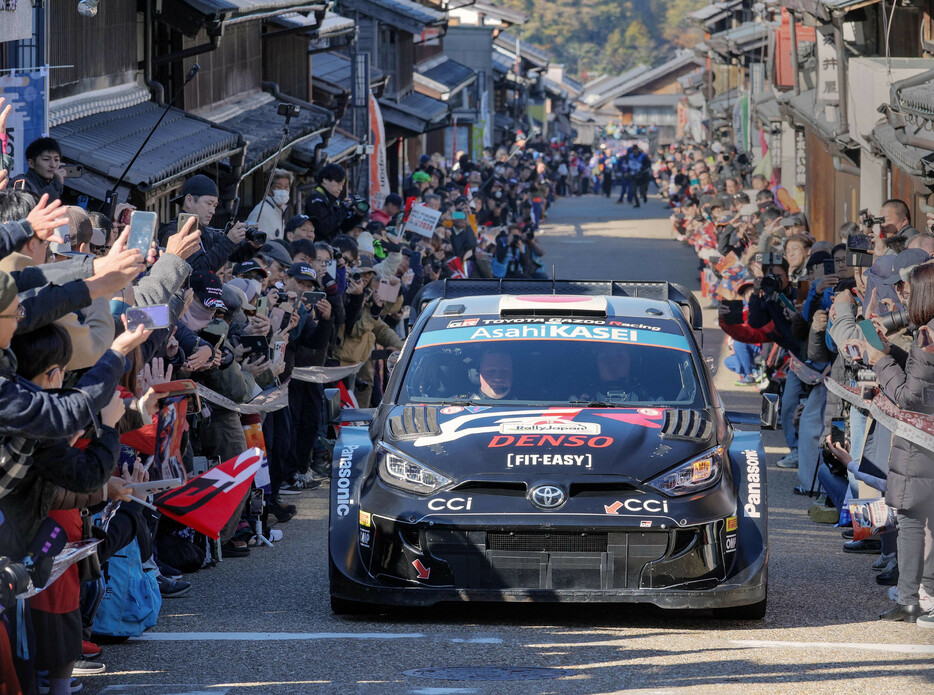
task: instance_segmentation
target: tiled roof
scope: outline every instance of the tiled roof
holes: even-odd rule
[[[126,183],[144,190],[154,188],[194,169],[227,157],[242,147],[243,141],[238,133],[172,108],[128,173]],[[52,128],[50,133],[60,144],[63,156],[113,180],[118,178],[163,112],[163,108],[152,102],[144,102],[127,108],[89,115]]]
[[[477,74],[475,70],[443,55],[424,64],[415,67],[415,80],[419,82],[419,77],[424,78],[426,86],[434,86],[427,82],[435,83],[442,93],[452,94],[461,89],[475,79]]]
[[[223,126],[241,133],[248,146],[244,163],[244,176],[263,164],[276,153],[283,133],[284,118],[277,113],[279,101],[270,95],[264,94],[266,99],[258,100],[254,97],[235,115],[223,121]],[[320,107],[311,108],[303,106],[298,116],[291,119],[286,146],[329,127],[333,122],[333,115]]]

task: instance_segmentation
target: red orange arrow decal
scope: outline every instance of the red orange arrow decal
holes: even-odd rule
[[[623,503],[619,501],[615,501],[612,505],[604,505],[605,510],[607,514],[617,514],[619,509],[623,506]]]
[[[416,559],[412,563],[418,573],[418,579],[428,579],[430,574],[430,568],[425,567],[420,560]]]

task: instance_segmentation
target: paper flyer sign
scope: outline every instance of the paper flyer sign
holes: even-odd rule
[[[422,204],[413,205],[410,213],[405,223],[405,230],[413,232],[429,238],[433,236],[436,227],[438,226],[442,213]]]

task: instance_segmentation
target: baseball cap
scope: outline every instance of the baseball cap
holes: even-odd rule
[[[177,196],[172,198],[172,202],[181,202],[187,194],[197,197],[206,195],[219,197],[218,189],[216,183],[206,175],[198,174],[186,180]]]
[[[223,285],[223,300],[229,311],[233,312],[241,309],[247,311],[255,311],[256,307],[248,301],[244,290],[229,283]]]
[[[413,173],[412,178],[413,182],[419,183],[426,182],[424,183],[430,182],[431,178],[427,172],[421,171],[417,171]]]
[[[236,264],[233,266],[232,275],[239,276],[252,272],[258,272],[264,277],[269,277],[267,272],[256,260],[249,260]]]
[[[783,227],[800,226],[807,226],[806,218],[803,213],[791,213],[782,219],[779,225]]]
[[[930,259],[930,254],[920,248],[912,248],[904,250],[896,255],[893,264],[893,271],[883,282],[884,285],[894,285],[900,282],[907,281],[911,271],[914,267]]]
[[[305,263],[292,263],[287,270],[287,275],[295,278],[300,281],[306,281],[310,282],[315,280],[317,276],[315,270],[309,265]]]
[[[284,267],[290,266],[293,262],[291,257],[284,244],[279,242],[278,239],[264,245],[261,250],[261,253],[274,260]]]
[[[201,269],[193,271],[190,277],[190,285],[197,299],[207,308],[226,310],[226,306],[223,300],[223,287],[221,281],[213,272]]]
[[[285,233],[292,232],[306,222],[310,220],[309,216],[303,214],[299,214],[290,218],[286,224],[284,230]]]
[[[358,264],[354,269],[361,272],[376,272],[374,265],[374,259],[370,257],[366,256],[361,256]]]

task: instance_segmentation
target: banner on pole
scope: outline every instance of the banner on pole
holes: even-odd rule
[[[369,160],[369,200],[371,209],[381,209],[384,203],[385,198],[390,192],[388,177],[385,130],[380,108],[377,100],[371,91],[369,98],[370,141],[374,147],[374,151]]]

